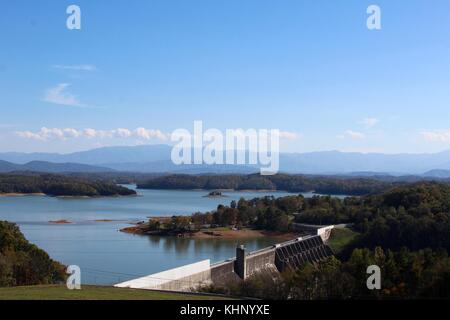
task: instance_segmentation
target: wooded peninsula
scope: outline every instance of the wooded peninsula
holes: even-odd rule
[[[383,181],[378,179],[366,178],[356,178],[325,176],[312,176],[281,174],[270,176],[262,176],[258,174],[244,175],[195,175],[177,174],[154,177],[142,182],[138,182],[137,187],[141,189],[171,189],[190,190],[194,189],[217,190],[223,189],[244,190],[276,190],[301,193],[311,191],[322,194],[347,195],[353,195],[357,196],[380,192],[403,183],[395,181]]]
[[[80,178],[49,174],[29,174],[25,175],[3,174],[0,177],[0,196],[11,195],[43,194],[50,196],[92,197],[105,196],[121,196],[136,195],[136,192],[127,188],[110,182],[85,180]]]

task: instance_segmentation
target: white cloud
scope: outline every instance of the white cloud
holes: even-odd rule
[[[68,137],[72,138],[76,138],[80,136],[81,136],[82,133],[81,132],[76,130],[76,129],[71,128],[67,128],[63,130],[64,134]]]
[[[284,131],[280,131],[279,134],[279,138],[281,139],[292,140],[296,140],[302,137],[301,136],[301,135],[294,132]]]
[[[118,136],[122,138],[127,138],[131,136],[133,132],[128,129],[122,128],[118,128],[116,131]]]
[[[142,128],[142,127],[132,130],[124,128],[120,128],[111,130],[99,130],[91,128],[87,128],[80,130],[72,128],[50,128],[43,127],[38,132],[24,131],[19,131],[15,134],[21,138],[39,140],[43,141],[50,140],[63,140],[76,138],[97,139],[127,138],[134,138],[148,140],[154,139],[167,140],[168,136],[159,130]]]
[[[162,140],[166,140],[168,139],[167,135],[163,133],[159,130],[148,129],[140,127],[136,129],[135,128],[134,133],[135,135],[146,140],[150,140],[152,138],[157,138]]]
[[[79,71],[94,71],[96,70],[96,66],[94,65],[86,64],[82,64],[80,65],[53,65],[52,67],[56,69],[68,70]]]
[[[51,139],[64,140],[70,138],[78,137],[82,134],[80,132],[74,129],[70,128],[61,129],[57,128],[50,128],[42,127],[39,132],[24,131],[20,131],[15,133],[20,137],[29,139],[42,140],[47,140]]]
[[[61,83],[47,90],[45,94],[44,101],[55,104],[81,107],[83,106],[78,100],[75,95],[74,95],[70,93],[66,90],[69,85],[70,84],[65,83]]]
[[[367,129],[369,129],[373,127],[379,123],[379,119],[371,117],[367,117],[358,122],[361,124]]]
[[[86,138],[101,138],[99,139],[108,138],[113,138],[115,135],[115,130],[98,130],[90,128],[87,128],[83,130],[83,133]]]
[[[449,142],[450,140],[450,130],[434,130],[430,131],[423,131],[420,133],[425,140],[432,142]]]
[[[19,131],[21,132],[16,132],[16,135],[22,138],[28,139],[41,140],[45,140],[39,134],[28,131]]]
[[[85,136],[89,138],[95,138],[97,134],[97,131],[95,129],[87,128],[83,130],[84,137]]]
[[[347,130],[346,133],[347,136],[354,140],[360,140],[365,138],[365,134],[363,134],[363,133],[350,130]]]
[[[67,88],[71,85],[67,83],[60,83],[53,87],[46,90],[43,100],[50,103],[55,104],[75,107],[88,108],[98,108],[102,109],[105,107],[102,107],[81,103],[75,95],[67,91]]]

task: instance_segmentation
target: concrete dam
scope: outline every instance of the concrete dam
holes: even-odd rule
[[[219,263],[211,264],[209,259],[147,276],[116,284],[115,287],[155,290],[186,291],[184,292],[194,291],[201,286],[214,285],[220,286],[225,284],[244,280],[253,275],[264,273],[270,274],[279,273],[288,270],[295,270],[307,263],[314,263],[333,255],[331,248],[324,242],[328,239],[332,226],[317,230],[317,235],[310,235],[278,244],[259,250],[251,252],[247,252],[243,246],[236,247],[236,257]]]

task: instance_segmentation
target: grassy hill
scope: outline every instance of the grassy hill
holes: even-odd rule
[[[340,229],[336,228],[332,230],[330,240],[329,238],[328,244],[332,249],[334,253],[338,254],[339,253],[343,250],[343,248],[354,240],[360,234],[348,228],[344,228]]]
[[[208,295],[197,295],[177,293],[155,291],[132,289],[108,287],[104,286],[88,286],[84,285],[81,290],[69,290],[63,285],[42,285],[38,286],[28,286],[16,287],[0,288],[0,300],[225,300],[226,298],[218,296]]]

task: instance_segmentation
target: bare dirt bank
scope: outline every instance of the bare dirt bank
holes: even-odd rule
[[[173,236],[185,238],[200,239],[215,239],[219,238],[226,239],[259,238],[266,237],[273,237],[280,238],[280,240],[289,239],[293,238],[298,237],[298,234],[292,233],[285,233],[251,229],[231,230],[220,229],[202,230],[194,232],[174,233],[165,233],[158,231],[150,231],[146,230],[142,225],[136,225],[134,226],[126,227],[120,230],[121,232],[133,234],[143,235],[147,235],[151,236],[153,235],[164,236]]]
[[[49,221],[49,223],[54,224],[72,224],[73,222],[63,219],[61,220]]]
[[[47,196],[43,193],[0,193],[0,197],[16,197],[33,196]]]

